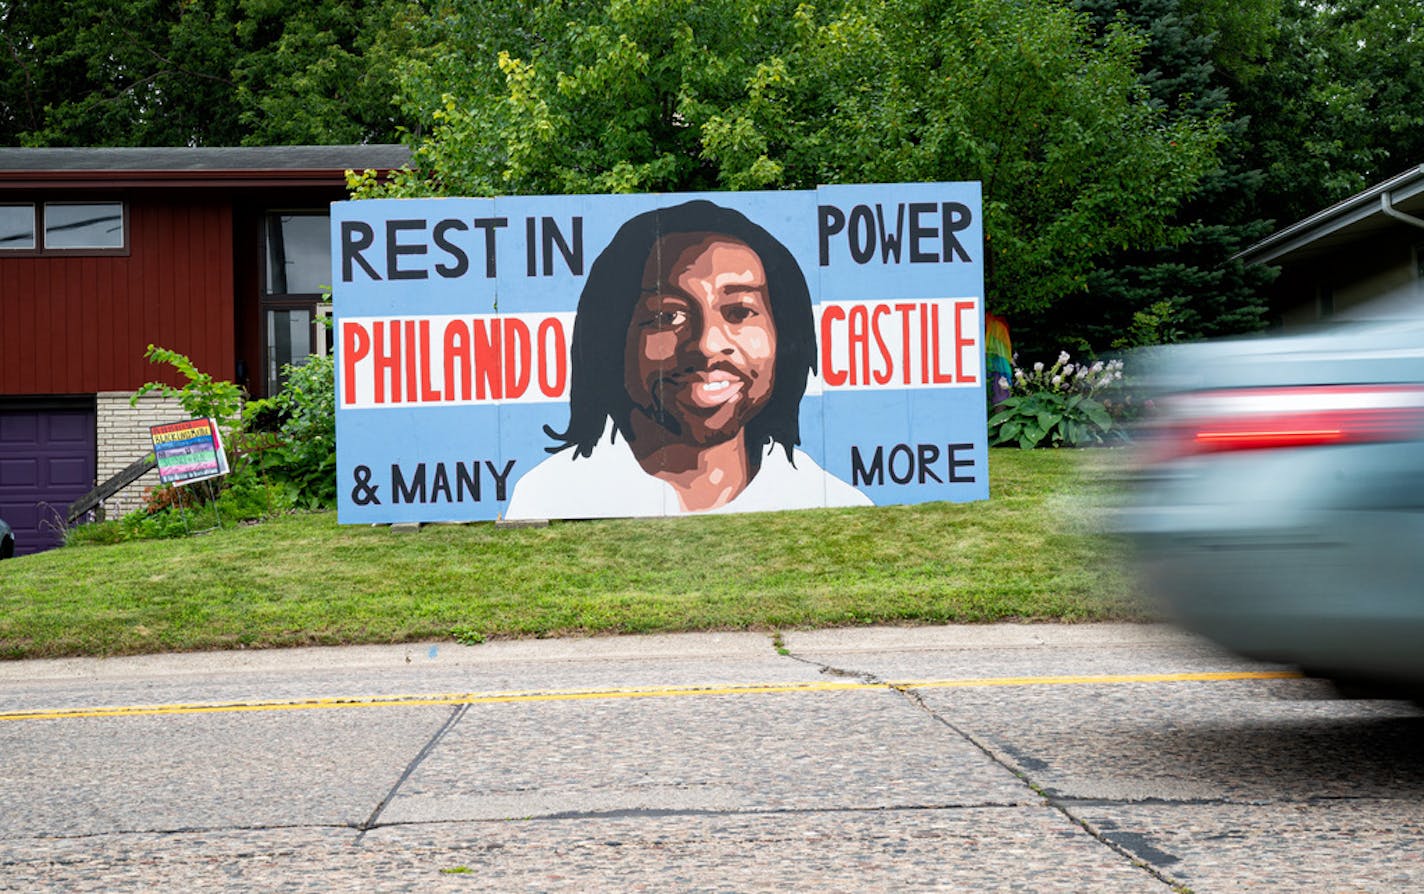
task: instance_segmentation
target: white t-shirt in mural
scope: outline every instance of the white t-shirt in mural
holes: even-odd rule
[[[588,457],[579,457],[573,447],[552,455],[517,480],[504,518],[512,520],[676,515],[685,514],[673,486],[647,473],[638,463],[626,441],[614,438],[612,424]],[[806,453],[795,449],[790,461],[781,445],[773,443],[766,446],[759,471],[739,496],[706,514],[874,505],[865,494],[822,469]]]

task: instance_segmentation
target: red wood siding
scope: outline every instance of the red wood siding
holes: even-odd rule
[[[129,256],[6,256],[0,252],[0,395],[76,394],[132,389],[155,378],[181,384],[169,371],[142,358],[148,343],[186,353],[199,368],[225,380],[233,376],[236,352],[234,325],[233,218],[230,202],[221,199],[197,200],[180,195],[162,199],[136,198],[127,200]]]

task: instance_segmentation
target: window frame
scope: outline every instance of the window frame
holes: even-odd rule
[[[264,302],[270,301],[279,302],[313,297],[319,302],[325,293],[319,290],[298,292],[294,291],[275,292],[270,290],[269,285],[273,279],[272,263],[271,228],[273,220],[285,217],[300,217],[321,218],[325,220],[329,231],[331,212],[328,208],[273,208],[264,210],[261,215],[261,240],[262,266],[260,272],[259,291]],[[325,270],[330,271],[330,254],[328,253]]]
[[[307,311],[310,316],[308,351],[303,357],[322,356],[327,354],[325,340],[317,327],[324,326],[322,309],[330,307],[326,292],[271,292],[268,287],[273,278],[271,268],[273,257],[270,243],[273,220],[283,217],[301,216],[322,218],[329,224],[331,216],[330,206],[320,207],[273,207],[261,209],[259,219],[259,246],[261,265],[258,271],[258,284],[261,356],[261,379],[269,397],[282,387],[283,381],[280,376],[280,367],[274,370],[269,351],[272,334],[269,314],[273,311]]]
[[[12,247],[0,245],[0,256],[10,257],[32,255],[38,254],[42,243],[42,230],[40,226],[40,214],[37,201],[6,201],[0,203],[0,207],[9,208],[26,208],[30,209],[31,225],[31,244],[24,246],[16,246]]]
[[[33,213],[34,225],[34,244],[23,248],[7,248],[0,245],[0,257],[125,257],[131,255],[131,222],[129,201],[122,199],[100,198],[70,198],[55,200],[37,198],[29,200],[0,202],[5,207],[29,207]],[[118,205],[120,213],[123,243],[119,246],[99,247],[80,246],[70,247],[56,247],[48,245],[46,239],[46,222],[48,209],[55,206],[72,206],[77,205]]]

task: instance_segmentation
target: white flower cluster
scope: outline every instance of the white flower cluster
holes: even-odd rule
[[[1123,364],[1122,360],[1098,361],[1091,364],[1073,364],[1068,353],[1064,350],[1052,366],[1047,366],[1042,362],[1036,362],[1029,371],[1015,366],[1012,387],[1006,378],[1001,377],[999,386],[1011,389],[1014,394],[1028,394],[1047,391],[1069,394],[1078,393],[1090,395],[1123,379]]]

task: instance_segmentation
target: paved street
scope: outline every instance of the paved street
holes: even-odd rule
[[[1335,700],[1324,685],[1237,660],[1165,627],[1122,625],[998,625],[993,626],[706,635],[305,650],[0,664],[0,890],[719,891],[1378,891],[1424,890],[1424,716],[1405,704]]]

